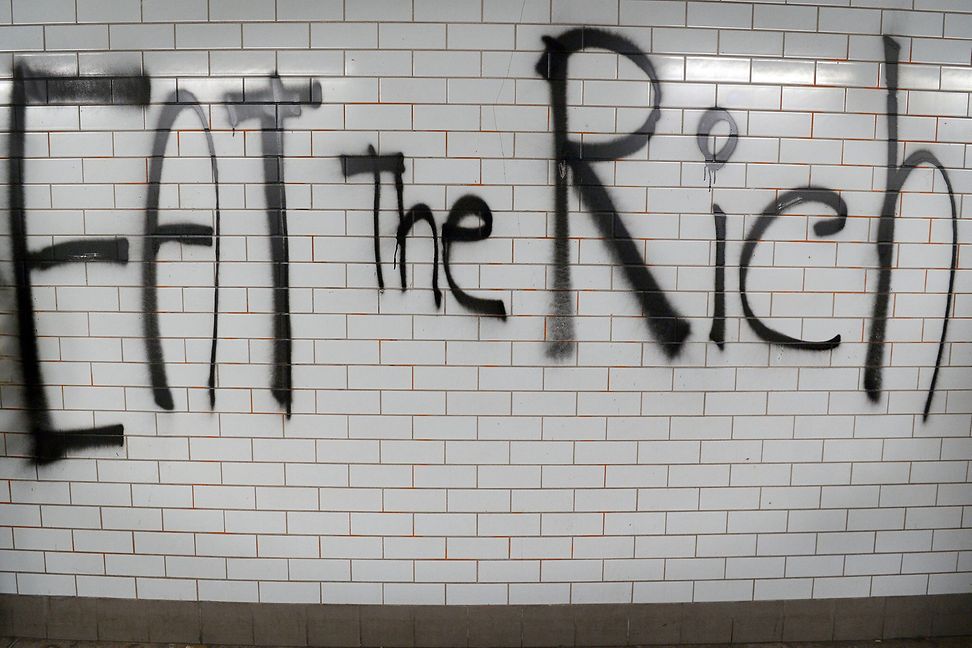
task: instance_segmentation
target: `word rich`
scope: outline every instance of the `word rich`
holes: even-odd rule
[[[593,164],[630,155],[647,146],[659,118],[663,91],[649,57],[627,38],[598,29],[583,28],[544,38],[545,48],[535,69],[549,84],[555,158],[559,169],[553,190],[555,211],[553,312],[549,356],[562,359],[575,352],[569,239],[568,192],[572,183],[597,226],[645,315],[648,330],[670,358],[678,355],[690,333],[690,325],[674,308],[633,241]],[[26,110],[33,104],[111,104],[137,107],[149,104],[151,80],[145,76],[35,78],[23,62],[14,71],[10,133],[9,212],[14,258],[19,337],[27,409],[34,442],[34,459],[41,464],[59,459],[68,449],[123,444],[123,426],[111,425],[80,429],[56,429],[52,422],[39,360],[31,279],[33,271],[76,262],[128,263],[128,240],[121,238],[75,240],[28,252],[23,176]],[[261,133],[265,177],[266,221],[270,238],[273,293],[273,354],[271,392],[289,417],[292,403],[292,343],[289,295],[289,246],[282,157],[285,125],[311,103],[290,92],[274,74],[265,92],[226,96],[231,125],[255,124]],[[143,263],[144,333],[154,400],[164,411],[175,408],[165,371],[157,309],[157,256],[165,243],[214,247],[216,267],[208,390],[211,406],[215,404],[217,342],[219,338],[220,205],[217,191],[214,227],[190,223],[159,224],[159,195],[166,146],[176,119],[184,110],[197,117],[207,139],[213,184],[219,187],[218,162],[205,113],[195,97],[183,90],[164,104],[159,114],[150,165],[145,220],[145,258]],[[952,251],[944,323],[924,409],[928,417],[940,368],[953,297],[957,258],[957,214],[953,188],[946,169],[932,153],[921,149],[899,162],[897,145],[899,44],[884,36],[887,125],[887,185],[878,230],[879,274],[866,353],[864,386],[870,400],[877,401],[881,391],[898,195],[911,172],[923,164],[936,168],[945,181],[951,205]],[[586,49],[607,50],[627,58],[641,69],[651,83],[651,102],[644,122],[633,132],[606,142],[582,144],[568,137],[566,96],[570,56]],[[825,187],[809,186],[785,192],[764,209],[747,234],[739,264],[739,292],[744,316],[755,333],[766,342],[812,350],[828,350],[840,345],[840,335],[823,341],[800,340],[773,329],[752,312],[745,285],[756,246],[772,222],[790,207],[816,202],[834,211],[835,217],[814,224],[815,235],[828,236],[843,230],[849,210],[842,197]],[[404,154],[378,155],[371,146],[366,154],[341,156],[345,177],[365,175],[374,178],[374,251],[378,288],[385,288],[379,241],[380,190],[384,176],[392,176],[397,196],[399,266],[402,290],[406,288],[406,237],[423,221],[433,236],[432,288],[437,308],[442,302],[438,279],[439,235],[430,207],[421,203],[405,210],[403,196]],[[458,286],[450,269],[450,249],[454,243],[482,241],[491,235],[492,215],[487,203],[472,194],[457,199],[442,227],[442,265],[449,289],[463,307],[486,316],[507,317],[503,301],[472,296]],[[730,160],[739,132],[732,115],[717,106],[704,113],[698,128],[698,144],[711,173]],[[726,213],[713,205],[716,244],[715,307],[709,338],[722,348],[725,341],[725,263]],[[723,121],[730,127],[727,142],[718,152],[708,149],[708,134]],[[479,220],[474,226],[462,224],[470,216]]]

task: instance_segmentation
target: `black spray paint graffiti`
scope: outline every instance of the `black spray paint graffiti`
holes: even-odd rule
[[[722,168],[731,157],[737,145],[738,135],[738,125],[729,112],[721,108],[715,107],[705,112],[700,120],[697,133],[697,144],[705,160],[706,171],[710,180],[710,186],[715,180],[715,173]],[[709,149],[709,139],[715,126],[723,121],[730,127],[726,143],[717,150]]]
[[[678,354],[689,334],[689,323],[680,316],[654,278],[592,164],[633,154],[647,146],[660,116],[662,89],[648,56],[626,38],[597,29],[573,29],[557,37],[545,37],[546,50],[536,67],[550,88],[556,175],[554,191],[554,280],[549,355],[563,359],[575,350],[569,245],[568,190],[572,183],[642,308],[648,329],[670,358]],[[149,104],[150,79],[137,75],[102,78],[36,78],[20,63],[14,69],[10,134],[9,202],[24,391],[37,462],[54,461],[70,449],[124,443],[121,424],[59,431],[53,426],[40,363],[30,273],[69,263],[97,262],[127,264],[130,242],[123,238],[88,239],[54,244],[38,251],[29,251],[24,188],[24,156],[27,107],[48,104],[109,104],[138,107]],[[165,242],[215,247],[215,274],[208,392],[211,407],[215,405],[220,281],[220,215],[218,159],[205,111],[189,92],[168,97],[159,115],[149,170],[143,273],[145,337],[153,395],[159,408],[170,410],[176,407],[166,377],[158,315],[157,276],[158,252]],[[302,106],[319,104],[285,88],[274,74],[267,89],[225,97],[233,127],[253,122],[260,129],[274,300],[272,393],[289,417],[292,405],[292,368],[287,211],[284,189],[283,132],[287,120],[301,115]],[[932,152],[918,151],[897,163],[897,84],[898,44],[885,37],[889,173],[877,242],[880,268],[865,369],[865,387],[871,400],[879,399],[890,291],[896,208],[903,185],[914,168],[926,164],[941,172],[951,203],[952,253],[943,329],[923,415],[928,417],[940,368],[953,299],[958,250],[956,204],[948,173]],[[567,125],[568,59],[587,48],[608,50],[631,60],[645,75],[651,86],[651,101],[644,121],[635,131],[609,141],[593,143],[569,139]],[[176,120],[185,110],[194,114],[206,138],[216,201],[214,226],[191,223],[160,223],[160,190],[166,147]],[[380,245],[381,186],[383,174],[392,174],[397,198],[396,255],[402,291],[407,290],[406,244],[417,223],[426,223],[432,235],[433,251],[431,282],[436,308],[441,308],[443,294],[439,286],[439,232],[431,209],[422,202],[404,210],[404,154],[379,154],[370,146],[366,155],[341,155],[345,178],[367,174],[374,179],[373,218],[374,258],[379,291],[385,288]],[[766,342],[810,350],[829,350],[840,344],[840,336],[818,341],[802,340],[769,328],[751,309],[746,288],[750,264],[760,240],[777,217],[798,204],[815,203],[829,207],[836,216],[814,224],[817,236],[833,235],[844,228],[848,210],[841,196],[830,189],[809,186],[785,192],[763,210],[746,236],[739,264],[739,295],[747,324]],[[442,266],[450,291],[461,306],[476,313],[506,319],[504,301],[473,296],[457,284],[450,264],[455,243],[482,241],[492,236],[493,213],[483,199],[467,194],[455,202],[441,228]],[[738,143],[738,126],[729,111],[716,107],[703,114],[696,136],[710,178],[728,162]],[[716,243],[713,316],[709,337],[721,350],[725,344],[726,213],[715,203],[712,207]],[[708,145],[715,126],[723,121],[730,127],[727,142],[716,151]],[[309,96],[321,98],[318,85]]]
[[[635,291],[650,328],[668,356],[676,356],[689,332],[688,323],[679,317],[645,265],[591,164],[632,154],[647,145],[660,115],[661,88],[647,55],[626,38],[593,28],[570,29],[559,37],[544,37],[546,48],[535,69],[549,82],[554,136],[554,156],[558,163],[554,200],[555,215],[553,324],[550,333],[549,355],[560,358],[570,355],[574,348],[573,310],[568,247],[567,170],[571,171],[575,188],[591,215],[607,215],[611,219],[594,218]],[[923,414],[928,417],[942,360],[952,304],[958,256],[957,213],[953,188],[946,169],[932,152],[923,149],[910,154],[899,167],[897,160],[898,78],[899,46],[892,37],[884,36],[888,135],[887,187],[879,227],[877,244],[880,268],[863,382],[871,401],[879,400],[894,248],[894,223],[900,191],[911,172],[920,165],[928,164],[940,172],[947,188],[951,207],[952,243],[949,282],[942,332]],[[568,139],[566,94],[568,57],[585,49],[606,49],[628,58],[644,72],[651,84],[651,104],[648,116],[636,132],[605,143],[586,143]],[[746,320],[759,337],[767,342],[811,350],[828,350],[840,345],[840,335],[824,341],[807,341],[788,336],[765,325],[751,309],[746,291],[747,271],[757,244],[773,220],[787,209],[803,203],[819,203],[831,208],[838,216],[815,223],[814,230],[818,236],[832,235],[844,229],[848,209],[842,198],[832,190],[813,186],[786,192],[765,209],[747,236],[740,261],[740,296]],[[711,182],[716,171],[726,163],[737,146],[738,130],[735,120],[722,108],[715,107],[703,114],[696,135]],[[725,343],[725,258],[726,214],[718,205],[713,205],[716,240],[715,299],[710,339],[722,349]],[[716,124],[725,121],[729,127],[728,141],[717,151],[709,149],[708,140]]]
[[[142,274],[144,339],[154,400],[161,409],[172,410],[175,406],[166,373],[158,311],[158,254],[164,243],[215,247],[215,271],[208,393],[211,407],[215,407],[221,255],[220,250],[221,209],[217,153],[205,111],[193,94],[182,89],[164,101],[156,125],[147,186]],[[28,253],[25,200],[23,190],[26,107],[53,103],[144,106],[149,103],[149,78],[34,78],[22,64],[15,72],[9,173],[11,230],[13,241],[20,349],[23,368],[26,405],[35,442],[34,457],[40,462],[54,461],[70,449],[123,443],[124,426],[114,425],[74,430],[53,429],[38,351],[30,272],[73,262],[128,263],[129,241],[123,238],[82,240],[56,244]],[[304,101],[298,92],[287,92],[278,76],[272,76],[268,90],[226,97],[232,126],[255,121],[261,133],[268,234],[271,243],[272,283],[274,296],[272,393],[290,416],[292,400],[292,347],[289,296],[289,256],[283,168],[283,133],[286,120],[300,115]],[[214,226],[192,223],[160,223],[160,192],[167,147],[177,118],[184,112],[193,114],[205,135],[216,198]],[[432,286],[437,308],[442,304],[438,278],[439,234],[430,208],[420,203],[404,214],[402,198],[404,155],[377,156],[372,147],[368,156],[344,156],[345,174],[350,177],[364,170],[375,175],[375,248],[379,287],[383,287],[378,228],[380,173],[393,172],[398,196],[399,223],[397,232],[402,288],[406,289],[406,239],[419,221],[430,227],[434,244]],[[458,303],[471,310],[505,319],[506,311],[502,301],[474,297],[457,286],[449,261],[453,243],[485,240],[492,232],[492,212],[482,199],[465,195],[455,203],[442,230],[442,263],[448,284]],[[479,217],[479,226],[460,225],[466,217]],[[321,97],[319,84],[311,88],[311,96]]]
[[[367,155],[348,155],[342,156],[342,166],[345,178],[353,177],[362,174],[373,175],[374,181],[373,224],[374,256],[379,290],[384,290],[385,286],[382,265],[380,243],[381,178],[383,173],[391,173],[394,177],[397,200],[397,211],[399,218],[399,229],[404,224],[405,220],[403,191],[404,157],[402,153],[378,156],[373,146],[369,146]],[[403,263],[402,277],[402,290],[406,288]]]
[[[465,195],[455,202],[443,227],[443,263],[447,281],[457,301],[462,305],[475,312],[506,319],[506,310],[502,301],[481,298],[470,295],[457,286],[450,268],[450,249],[453,242],[473,242],[487,239],[492,234],[492,212],[484,200],[472,195]],[[481,220],[480,226],[460,226],[461,221],[468,216],[477,217]]]
[[[716,237],[716,262],[714,284],[714,299],[713,320],[710,330],[709,339],[717,344],[719,350],[724,349],[726,320],[725,309],[725,254],[727,215],[718,205],[713,205],[714,228]]]
[[[396,259],[400,272],[400,285],[403,292],[408,289],[406,262],[407,239],[417,221],[426,222],[432,234],[433,254],[431,282],[436,308],[441,307],[442,295],[438,282],[439,246],[437,227],[431,209],[424,203],[416,204],[405,213],[403,193],[404,156],[400,153],[379,156],[373,146],[369,146],[367,155],[342,155],[342,166],[345,178],[370,174],[374,180],[373,221],[374,254],[377,279],[380,291],[385,287],[380,246],[381,177],[385,172],[393,175],[397,201],[398,224],[396,234]],[[484,201],[472,195],[464,195],[455,202],[442,229],[442,263],[447,282],[458,303],[470,310],[481,314],[506,319],[506,309],[502,301],[480,298],[470,295],[458,286],[453,276],[450,263],[450,250],[453,243],[486,240],[492,233],[492,212]],[[478,217],[481,224],[477,227],[459,226],[460,221],[468,216]]]
[[[283,131],[288,120],[300,116],[303,104],[320,106],[322,93],[318,82],[311,89],[311,100],[302,98],[300,93],[285,89],[278,75],[272,75],[269,89],[226,96],[230,122],[234,128],[252,120],[258,124],[262,134],[261,142],[264,165],[264,182],[268,233],[270,237],[273,286],[273,372],[270,391],[279,404],[285,407],[288,417],[292,408],[292,334],[290,310],[289,249],[286,200],[284,184],[284,144]]]
[[[215,405],[216,369],[216,355],[218,335],[220,248],[219,236],[221,218],[217,161],[212,134],[207,124],[206,115],[193,94],[183,91],[183,104],[176,93],[169,97],[160,114],[153,146],[153,156],[150,163],[145,233],[145,260],[143,266],[144,314],[144,328],[154,400],[161,409],[172,410],[175,405],[167,382],[164,359],[161,346],[158,313],[157,286],[157,255],[162,244],[172,242],[190,245],[213,246],[215,240],[215,277],[213,297],[213,324],[208,385],[211,406]],[[198,119],[206,137],[216,198],[215,207],[215,228],[191,223],[159,225],[159,202],[160,186],[165,158],[165,151],[175,120],[184,110],[191,110]]]
[[[648,327],[669,357],[677,355],[690,331],[689,323],[677,313],[651,272],[616,209],[610,195],[594,170],[591,162],[613,160],[635,153],[647,145],[660,116],[661,88],[649,57],[627,38],[598,29],[578,28],[566,32],[559,37],[543,37],[546,49],[536,66],[537,72],[547,80],[550,87],[555,159],[558,165],[554,197],[555,217],[553,315],[549,353],[552,357],[562,358],[571,354],[575,348],[569,252],[568,186],[567,169],[573,174],[573,183],[616,261],[620,265],[646,316]],[[651,105],[645,120],[634,132],[607,142],[584,143],[568,138],[567,109],[568,63],[570,56],[588,48],[605,49],[626,57],[645,73],[651,84]]]
[[[842,338],[838,335],[826,341],[807,341],[795,338],[775,330],[764,324],[760,318],[755,315],[750,306],[746,286],[749,267],[756,247],[762,236],[776,218],[790,208],[804,203],[819,203],[828,206],[837,213],[837,217],[815,223],[814,230],[818,236],[834,234],[844,229],[847,216],[847,206],[841,197],[833,191],[817,187],[807,187],[803,189],[786,192],[764,210],[751,229],[746,239],[741,255],[739,273],[739,289],[742,306],[747,321],[755,333],[762,339],[771,343],[818,351],[832,349],[840,344]]]
[[[834,219],[817,222],[814,227],[815,233],[820,236],[835,234],[844,228],[847,216],[847,206],[838,194],[825,188],[811,186],[802,189],[786,192],[764,209],[747,236],[741,255],[739,273],[739,291],[742,308],[748,323],[759,338],[771,343],[811,350],[825,350],[834,348],[840,344],[840,335],[826,341],[816,342],[797,339],[770,328],[753,312],[749,302],[746,286],[749,268],[757,245],[771,223],[788,209],[801,204],[818,203],[829,207],[838,214]],[[697,144],[704,158],[710,182],[714,182],[716,172],[728,162],[737,145],[738,125],[729,112],[717,107],[704,112],[698,127]],[[726,213],[715,203],[712,207],[716,238],[716,252],[714,312],[710,338],[723,350],[725,342],[725,265]],[[717,151],[709,148],[709,138],[715,125],[720,122],[727,123],[729,130],[727,142]]]
[[[706,111],[701,118],[697,134],[697,145],[705,160],[706,170],[710,184],[714,183],[717,171],[727,163],[736,147],[738,136],[738,125],[729,112],[717,107]],[[716,249],[714,289],[714,310],[709,339],[717,344],[719,349],[723,349],[725,344],[725,252],[727,215],[716,203],[712,205],[716,240]],[[727,142],[717,150],[709,147],[709,139],[715,126],[721,122],[727,123],[729,132]]]
[[[48,269],[61,264],[95,262],[128,264],[128,241],[124,239],[92,239],[60,243],[35,252],[29,252],[24,187],[24,163],[27,106],[34,104],[58,103],[119,105],[137,107],[149,104],[150,79],[139,75],[123,76],[107,79],[34,79],[28,67],[21,62],[14,69],[11,102],[10,143],[8,175],[9,217],[15,279],[19,342],[23,379],[25,406],[29,413],[29,426],[34,442],[33,456],[38,463],[46,463],[60,458],[67,450],[107,445],[122,446],[124,429],[121,424],[64,430],[53,426],[38,353],[38,339],[33,301],[32,271]]]
[[[934,394],[944,349],[954,292],[955,275],[958,262],[958,217],[953,188],[947,171],[935,155],[927,150],[916,151],[907,157],[902,164],[898,165],[898,67],[900,47],[891,37],[884,37],[885,68],[887,92],[886,107],[888,128],[887,147],[887,171],[885,197],[879,222],[877,247],[880,268],[865,366],[864,386],[870,399],[875,402],[880,398],[887,320],[889,305],[894,248],[894,235],[897,204],[902,187],[912,172],[921,165],[928,164],[939,171],[947,188],[951,210],[952,245],[949,278],[942,330],[934,368],[922,416],[927,420]]]

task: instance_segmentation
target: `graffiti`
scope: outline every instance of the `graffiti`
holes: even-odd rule
[[[622,266],[653,332],[668,357],[676,356],[689,332],[689,324],[678,316],[646,266],[591,163],[614,160],[647,146],[660,114],[661,88],[647,55],[626,38],[593,28],[569,30],[558,37],[543,37],[546,48],[535,69],[550,85],[555,157],[559,165],[554,188],[555,227],[553,320],[549,355],[559,359],[570,355],[574,351],[568,239],[567,170],[572,173],[574,186],[592,216],[609,216],[595,219],[605,242],[611,246],[616,261]],[[887,92],[888,156],[887,188],[879,224],[877,244],[880,268],[865,369],[864,385],[871,401],[879,400],[889,302],[896,207],[900,192],[911,171],[926,163],[942,173],[951,204],[952,246],[949,280],[941,338],[922,416],[928,418],[944,350],[953,297],[958,254],[957,211],[953,188],[946,169],[932,152],[923,149],[910,154],[899,167],[897,160],[897,107],[899,45],[891,37],[883,36]],[[605,143],[582,143],[568,138],[566,93],[569,56],[589,48],[612,51],[633,61],[651,82],[651,108],[645,120],[635,132]],[[817,351],[832,349],[840,344],[840,335],[824,341],[800,340],[770,328],[752,311],[746,291],[748,269],[758,241],[775,218],[791,207],[807,202],[820,203],[833,209],[838,217],[815,223],[814,232],[819,236],[833,235],[844,228],[848,207],[837,193],[821,187],[807,187],[784,193],[765,209],[747,236],[740,259],[740,297],[746,321],[760,338],[770,343]],[[704,113],[697,128],[697,143],[704,159],[711,186],[717,172],[730,158],[738,142],[738,126],[729,111],[715,106]],[[716,239],[715,305],[710,337],[722,349],[725,342],[725,211],[713,204]],[[717,150],[708,143],[714,127],[723,121],[730,127],[726,143]]]
[[[309,101],[302,99],[299,92],[286,90],[278,75],[272,75],[268,89],[240,94],[231,93],[226,97],[230,123],[234,128],[251,120],[256,121],[261,131],[261,142],[264,165],[264,183],[268,232],[270,241],[273,285],[273,373],[271,383],[271,391],[276,401],[285,408],[289,417],[292,409],[292,331],[290,311],[289,250],[286,199],[284,185],[284,144],[283,131],[288,120],[300,116],[303,104],[320,106],[322,93],[318,82],[311,88],[311,96],[318,99]]]
[[[572,173],[575,187],[609,248],[616,263],[621,266],[625,277],[645,313],[648,327],[668,357],[676,356],[690,332],[689,323],[677,313],[651,272],[616,209],[612,199],[593,167],[591,162],[614,160],[634,153],[647,146],[660,115],[661,87],[649,57],[628,39],[599,29],[580,28],[567,31],[559,37],[543,37],[546,49],[536,66],[537,72],[547,80],[550,87],[552,119],[554,132],[554,155],[559,167],[554,189],[555,229],[552,339],[549,354],[553,357],[562,358],[572,353],[575,348],[568,245],[569,229],[567,202],[567,168]],[[626,57],[643,72],[651,83],[651,105],[645,120],[634,132],[607,142],[583,143],[568,138],[567,109],[568,63],[570,56],[588,48],[605,49]]]
[[[36,79],[25,64],[19,63],[14,67],[11,103],[9,165],[8,169],[9,223],[12,246],[18,326],[19,349],[22,369],[25,405],[29,418],[29,427],[34,443],[33,456],[39,464],[58,460],[67,450],[110,445],[119,446],[123,444],[124,427],[119,424],[76,429],[57,429],[53,426],[40,363],[32,287],[32,271],[49,269],[62,264],[97,262],[125,265],[128,261],[128,241],[124,239],[88,239],[57,244],[35,252],[29,252],[27,246],[28,235],[24,186],[24,154],[26,134],[26,110],[29,105],[41,103],[109,104],[135,107],[148,105],[151,80],[139,75],[106,79]]]
[[[450,269],[450,250],[452,242],[473,242],[487,239],[491,235],[493,219],[491,210],[483,200],[473,195],[465,195],[457,200],[450,211],[448,218],[443,228],[443,261],[446,279],[457,301],[467,308],[485,315],[506,319],[506,310],[502,301],[479,298],[470,295],[457,286]],[[481,224],[477,226],[460,226],[461,221],[468,216],[479,217]]]
[[[710,189],[715,180],[716,174],[729,160],[737,145],[738,133],[738,125],[730,113],[722,108],[716,107],[704,112],[697,129],[697,145],[704,158]],[[716,242],[713,319],[710,330],[709,339],[717,344],[720,350],[725,348],[725,251],[727,218],[726,213],[716,204],[712,204]],[[729,127],[727,142],[716,151],[715,141],[710,149],[709,140],[715,125],[724,121]]]
[[[808,187],[804,189],[784,193],[779,199],[766,208],[751,229],[746,238],[741,255],[739,271],[739,292],[743,310],[748,324],[759,337],[768,342],[785,346],[821,351],[834,348],[840,344],[841,336],[837,335],[829,340],[816,342],[797,339],[773,329],[763,323],[759,317],[754,314],[749,303],[746,287],[748,272],[756,246],[765,232],[776,218],[790,208],[805,203],[819,203],[828,206],[837,213],[837,218],[815,222],[814,229],[816,234],[822,236],[836,233],[842,230],[845,225],[847,216],[847,206],[841,197],[833,191],[816,187]]]
[[[373,235],[375,266],[379,290],[385,290],[380,243],[381,178],[383,173],[393,174],[397,201],[398,226],[396,232],[396,263],[399,267],[401,292],[408,290],[407,267],[407,238],[417,222],[426,222],[432,235],[433,252],[431,284],[436,308],[441,308],[442,298],[438,277],[439,255],[439,235],[433,213],[426,203],[418,203],[405,212],[403,193],[404,157],[402,153],[378,155],[373,146],[369,146],[367,155],[345,155],[341,156],[344,178],[365,174],[374,176],[373,223]],[[484,201],[472,195],[465,195],[455,202],[442,229],[442,263],[447,282],[458,303],[472,311],[505,319],[506,309],[502,301],[477,298],[459,288],[451,273],[449,252],[451,243],[460,241],[471,242],[483,240],[489,237],[492,231],[492,212]],[[466,216],[479,216],[481,225],[475,228],[460,227],[459,222]]]
[[[535,67],[548,88],[554,161],[551,311],[547,333],[547,355],[558,361],[576,352],[574,289],[571,276],[569,193],[572,186],[640,308],[647,330],[669,359],[679,355],[692,329],[660,286],[597,171],[596,163],[616,161],[648,147],[661,114],[663,90],[649,57],[627,38],[598,29],[582,28],[543,38],[545,49]],[[125,237],[91,238],[56,243],[35,251],[29,251],[24,183],[26,115],[29,105],[106,104],[140,108],[149,104],[150,78],[134,74],[105,78],[35,77],[22,62],[14,68],[10,133],[9,206],[24,392],[37,462],[53,461],[72,449],[124,443],[121,424],[64,430],[54,427],[41,369],[32,290],[32,273],[76,262],[125,265],[129,262],[129,241]],[[221,215],[219,161],[207,113],[194,95],[181,89],[165,98],[155,124],[145,205],[142,279],[144,340],[154,401],[163,411],[177,408],[167,378],[159,319],[158,270],[160,248],[167,243],[214,248],[215,257],[208,383],[209,406],[215,409],[220,315]],[[232,128],[254,126],[260,135],[273,299],[271,393],[289,418],[292,410],[293,386],[288,227],[284,169],[284,133],[289,121],[300,116],[304,108],[320,105],[322,94],[318,84],[304,92],[288,90],[278,76],[272,74],[264,87],[226,95],[224,102]],[[457,198],[440,227],[431,208],[421,201],[406,210],[404,197],[405,153],[381,153],[370,145],[365,153],[340,155],[344,179],[366,176],[373,181],[372,224],[375,275],[379,292],[386,288],[381,248],[382,184],[390,174],[396,196],[395,254],[401,290],[408,291],[407,260],[408,239],[421,223],[428,227],[432,241],[430,285],[437,311],[444,306],[439,281],[440,260],[448,289],[460,307],[479,315],[507,319],[507,306],[502,300],[476,296],[459,286],[453,269],[455,245],[485,241],[493,234],[494,214],[484,199],[470,193]],[[943,356],[954,293],[958,251],[957,212],[952,184],[944,165],[928,150],[918,150],[898,163],[898,45],[892,38],[884,37],[888,137],[887,180],[876,242],[879,270],[864,366],[864,389],[873,402],[880,398],[893,263],[896,207],[904,184],[914,169],[926,164],[942,174],[951,205],[951,262],[941,337],[923,412],[928,417]],[[612,52],[634,64],[646,79],[651,92],[643,121],[633,131],[606,141],[572,139],[568,127],[568,64],[571,56],[590,49]],[[744,237],[738,264],[740,305],[746,322],[759,339],[771,344],[812,351],[834,350],[841,342],[840,334],[824,340],[803,340],[774,329],[754,312],[747,289],[756,249],[778,217],[799,205],[818,204],[834,214],[813,224],[816,237],[832,236],[844,230],[849,208],[839,193],[825,187],[806,186],[784,191],[759,214]],[[213,224],[161,222],[160,194],[167,147],[179,116],[192,114],[205,138],[216,202]],[[710,185],[739,145],[739,127],[731,112],[716,106],[702,113],[695,136]],[[714,202],[711,207],[715,247],[711,326],[707,338],[723,350],[726,345],[727,212]],[[723,145],[716,147],[716,128],[723,124],[729,129]]]
[[[396,245],[400,251],[398,263],[400,274],[401,288],[403,292],[407,290],[407,276],[406,272],[407,256],[407,237],[417,221],[426,222],[430,229],[432,235],[433,253],[432,276],[431,282],[436,308],[441,307],[442,293],[439,287],[438,278],[439,252],[437,227],[431,209],[424,203],[419,203],[411,208],[399,225],[396,235]],[[448,273],[448,266],[446,261],[446,269]]]
[[[725,298],[725,252],[727,215],[718,205],[713,205],[714,228],[716,237],[716,262],[714,282],[714,300],[713,319],[710,330],[709,339],[717,344],[721,351],[725,345],[725,327],[726,323]]]
[[[167,382],[159,328],[157,290],[157,256],[162,244],[170,242],[201,246],[215,246],[215,277],[213,299],[213,324],[208,385],[211,408],[215,403],[216,369],[216,355],[218,335],[220,247],[219,239],[221,215],[220,211],[217,161],[213,139],[204,113],[195,96],[183,90],[183,103],[179,103],[179,96],[174,92],[162,109],[157,126],[150,165],[145,229],[146,251],[143,265],[144,309],[144,333],[154,399],[158,406],[166,410],[174,410],[174,402]],[[159,197],[166,145],[177,117],[183,110],[191,110],[198,119],[206,137],[210,159],[212,178],[216,193],[215,214],[215,228],[191,223],[159,225]]]
[[[928,150],[915,151],[898,165],[898,67],[900,47],[893,38],[885,36],[883,40],[887,91],[886,110],[888,128],[886,190],[878,227],[877,248],[880,267],[865,366],[864,388],[872,401],[879,400],[882,383],[882,373],[894,251],[894,233],[898,198],[904,183],[915,169],[924,164],[934,167],[941,175],[946,185],[950,202],[952,243],[949,277],[943,325],[934,368],[923,412],[924,420],[928,417],[939,373],[951,310],[958,257],[958,218],[954,192],[948,173],[936,156]]]
[[[374,256],[379,290],[384,290],[385,286],[382,266],[380,244],[381,177],[383,173],[392,173],[394,177],[395,187],[397,198],[397,211],[399,218],[399,228],[403,225],[405,221],[403,190],[403,175],[405,170],[403,154],[386,155],[378,156],[373,146],[369,146],[367,155],[342,155],[342,167],[345,179],[362,174],[373,174],[374,182],[373,222]],[[403,263],[402,276],[402,285],[403,291],[406,286]]]
[[[710,187],[715,181],[715,173],[722,168],[731,157],[736,147],[738,138],[738,125],[729,112],[719,107],[715,107],[705,112],[700,120],[697,132],[697,144],[705,160],[705,166],[710,182]],[[719,150],[709,149],[709,138],[715,126],[722,121],[728,124],[729,131],[726,143]]]

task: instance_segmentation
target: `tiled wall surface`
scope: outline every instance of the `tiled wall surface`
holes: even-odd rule
[[[281,602],[491,604],[751,600],[972,592],[972,148],[972,4],[967,0],[843,0],[803,2],[620,0],[0,0],[2,226],[0,276],[0,592],[31,594]],[[375,185],[367,166],[369,145],[382,157],[378,247],[385,290],[379,291],[373,216]],[[415,219],[400,288],[397,199]],[[710,138],[697,137],[705,113],[721,107]],[[704,153],[732,143],[735,149],[707,167]],[[216,310],[215,390],[208,389]],[[724,345],[712,328],[724,303]],[[815,200],[790,200],[808,185]],[[716,232],[724,211],[724,250]]]

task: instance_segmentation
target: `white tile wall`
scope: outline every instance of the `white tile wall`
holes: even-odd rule
[[[0,239],[0,589],[27,594],[285,602],[485,604],[740,600],[968,592],[972,586],[972,232],[971,227],[972,5],[951,0],[789,2],[622,0],[0,0],[0,121],[9,129],[12,69],[18,63],[63,75],[143,72],[152,78],[152,106],[140,109],[66,105],[28,107],[24,184],[30,250],[88,235],[129,237],[129,265],[75,264],[32,273],[38,344],[53,421],[61,427],[125,424],[125,447],[77,451],[50,465],[34,466],[20,378],[10,236],[5,218]],[[618,161],[594,164],[657,279],[694,329],[681,354],[669,361],[646,329],[639,305],[575,191],[569,197],[577,353],[551,360],[555,164],[548,84],[535,71],[544,43],[576,25],[597,25],[626,36],[649,55],[662,84],[661,116],[650,145]],[[141,267],[148,164],[160,102],[176,90],[195,93],[214,132],[223,213],[219,361],[215,411],[206,394],[214,260],[213,249],[169,244],[159,253],[160,323],[175,412],[158,410],[152,398],[142,335]],[[928,148],[946,165],[961,216],[955,302],[930,418],[920,416],[941,332],[951,237],[946,189],[941,175],[924,167],[911,175],[900,200],[883,393],[876,404],[862,390],[863,369],[878,263],[874,244],[887,176],[883,33],[901,45],[899,155]],[[285,130],[294,373],[293,416],[288,419],[270,392],[272,303],[260,135],[252,121],[232,129],[225,95],[264,90],[274,70],[292,90],[322,89]],[[383,177],[380,245],[387,289],[379,294],[373,258],[371,177],[343,178],[339,155],[364,153],[370,144],[383,154],[404,153],[404,207],[428,203],[441,233],[450,206],[466,192],[483,197],[494,212],[490,239],[453,246],[452,276],[466,291],[505,302],[507,321],[479,317],[457,303],[440,271],[445,303],[437,311],[430,291],[432,241],[421,223],[409,243],[408,292],[399,291],[392,176]],[[643,120],[651,88],[629,59],[604,49],[573,55],[567,91],[571,137],[593,143],[628,131]],[[745,323],[737,291],[742,242],[758,214],[781,193],[809,183],[838,190],[850,209],[844,231],[821,239],[810,228],[819,210],[797,209],[780,217],[757,248],[749,278],[751,305],[772,327],[806,338],[843,337],[835,351],[809,352],[765,343]],[[216,195],[198,122],[187,117],[168,140],[160,220],[212,223]],[[695,138],[700,114],[716,104],[730,111],[741,135],[730,163],[709,179]],[[706,340],[714,307],[714,203],[727,212],[725,349]]]

